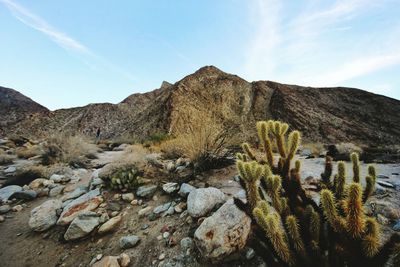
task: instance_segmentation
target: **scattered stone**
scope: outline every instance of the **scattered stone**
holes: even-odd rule
[[[146,207],[138,211],[139,218],[140,217],[145,216],[149,214],[153,208],[154,207],[149,206],[147,207]]]
[[[378,176],[377,174],[377,179],[389,179],[389,177],[385,175],[379,174]]]
[[[220,260],[224,257],[240,250],[245,246],[251,229],[251,219],[243,212],[236,207],[232,200],[229,200],[211,216],[205,219],[196,231],[194,237],[197,247],[203,256],[214,261]]]
[[[159,214],[154,214],[156,213],[151,212],[148,216],[149,221],[154,221],[158,219],[160,217]]]
[[[388,225],[390,223],[389,219],[380,214],[378,214],[377,217],[377,221],[382,225]]]
[[[185,183],[184,182],[181,186],[179,191],[178,194],[183,197],[187,197],[191,191],[195,190],[196,188],[193,186],[189,184]]]
[[[155,185],[147,185],[145,186],[140,186],[137,190],[136,194],[140,197],[152,197],[152,195],[156,192],[157,188],[157,186]]]
[[[0,223],[5,221],[5,220],[4,216],[0,215]]]
[[[70,181],[71,179],[71,178],[64,175],[54,174],[50,177],[50,180],[54,181],[56,183],[65,183]]]
[[[115,217],[119,215],[119,211],[113,211],[112,213],[111,211],[110,217]]]
[[[121,238],[120,237],[119,245],[120,243],[120,248],[125,249],[133,248],[134,247],[140,242],[140,238],[138,236],[134,235],[129,235],[131,236],[125,236]]]
[[[84,186],[78,186],[75,190],[63,196],[62,199],[63,202],[71,199],[75,199],[87,193],[87,188]]]
[[[106,212],[102,213],[101,212],[100,219],[100,224],[103,224],[109,220],[110,218]]]
[[[177,168],[176,166],[175,172],[179,173],[182,172],[186,169],[186,166],[178,166]]]
[[[98,226],[99,224],[99,215],[96,213],[91,211],[88,211],[81,213],[72,221],[65,234],[64,235],[64,239],[68,241],[71,240],[75,240],[83,237],[87,235],[94,230],[94,228]]]
[[[44,182],[49,180],[42,178],[38,178],[34,180],[29,184],[29,187],[34,190],[38,189],[42,187],[44,187]]]
[[[213,187],[206,188],[201,188],[191,191],[188,197],[187,204],[187,209],[190,216],[195,217],[200,217],[204,216],[209,212],[216,206],[220,204],[224,203],[225,199],[224,193],[218,189]]]
[[[13,206],[12,209],[13,212],[19,212],[23,210],[23,209],[22,205],[15,205],[17,206]]]
[[[163,238],[165,239],[169,238],[170,234],[169,232],[164,232],[162,235]]]
[[[4,214],[8,213],[11,209],[10,205],[3,205],[1,206],[0,207],[0,214]]]
[[[126,194],[122,194],[122,200],[127,201],[125,202],[130,202],[134,200],[134,194],[132,193],[124,193]]]
[[[153,213],[158,214],[159,214],[166,211],[170,208],[172,203],[171,202],[167,202],[169,203],[166,203],[162,205],[158,206],[155,209],[154,207]]]
[[[119,257],[119,263],[121,267],[125,267],[129,266],[129,265],[131,261],[129,255],[125,254],[127,253],[122,253]]]
[[[135,199],[133,201],[132,200],[130,204],[134,206],[138,205],[138,201],[139,200]]]
[[[15,172],[16,171],[16,167],[15,166],[11,166],[7,168],[3,171],[5,174],[10,174]]]
[[[163,253],[159,255],[158,260],[160,260],[161,261],[165,259],[165,253]]]
[[[400,220],[397,220],[395,224],[392,229],[395,231],[400,231]]]
[[[117,193],[118,194],[114,194],[113,198],[114,200],[119,201],[121,198],[121,194]]]
[[[149,225],[148,224],[144,224],[141,226],[141,230],[145,230],[149,228]]]
[[[171,205],[168,209],[168,210],[163,213],[162,217],[173,215],[175,211],[174,207]]]
[[[188,237],[184,238],[180,241],[181,250],[185,252],[192,249],[193,247],[193,243],[194,245],[192,238]]]
[[[187,206],[188,205],[184,202],[180,202],[179,204],[174,207],[174,211],[178,213],[182,213],[184,209],[185,210]]]
[[[379,201],[371,202],[370,204],[373,211],[377,214],[382,214],[382,215],[390,220],[395,220],[400,219],[400,210],[397,203],[394,203],[390,201],[380,200]]]
[[[171,183],[167,183],[162,186],[164,192],[168,193],[166,194],[171,194],[179,190],[179,184],[177,183],[169,182]]]
[[[103,201],[102,197],[97,197],[101,194],[99,189],[95,189],[85,194],[74,200],[66,206],[63,210],[57,223],[59,225],[66,225],[73,221],[78,215],[86,211],[91,211],[97,208]]]
[[[35,208],[31,211],[29,222],[29,225],[32,230],[37,232],[41,232],[45,231],[57,223],[57,210],[61,208],[61,204],[62,204],[60,200],[48,200],[39,206]]]
[[[38,189],[37,192],[37,196],[40,197],[48,196],[50,191],[50,189],[48,188],[40,188],[42,189]]]
[[[120,204],[116,202],[109,202],[107,206],[107,210],[116,211],[121,211],[122,208]]]
[[[103,234],[104,233],[113,231],[116,227],[121,221],[122,220],[122,216],[118,216],[114,217],[109,220],[102,225],[101,226],[98,231],[99,234]]]
[[[255,257],[255,253],[254,249],[250,248],[248,248],[246,252],[246,255],[245,256],[247,260],[250,260],[254,258]]]
[[[49,191],[49,196],[51,197],[55,197],[61,194],[63,191],[65,187],[64,185],[59,185],[53,188]]]
[[[104,181],[100,178],[93,178],[90,184],[90,189],[95,189],[95,188],[100,186],[104,184]]]
[[[118,257],[114,256],[108,256],[104,257],[99,261],[93,264],[92,267],[120,267],[120,265],[118,261]]]
[[[173,172],[175,168],[175,164],[171,161],[172,162],[169,162],[166,166],[167,171],[172,172]]]
[[[22,191],[22,187],[17,185],[11,185],[4,187],[0,189],[0,202],[4,202],[6,201],[16,192]]]

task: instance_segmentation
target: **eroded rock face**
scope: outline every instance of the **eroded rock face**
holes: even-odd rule
[[[200,217],[205,215],[213,209],[216,205],[224,203],[225,199],[224,193],[218,189],[213,187],[207,188],[201,188],[191,191],[188,197],[187,204],[187,209],[190,216],[195,217]]]
[[[48,230],[51,227],[56,224],[58,218],[57,215],[57,210],[62,208],[61,207],[62,203],[60,200],[55,199],[53,200],[49,200],[45,202],[39,206],[33,209],[30,216],[29,223],[30,228],[34,231],[40,232]]]
[[[57,222],[58,225],[66,225],[73,221],[78,215],[86,211],[92,211],[96,209],[103,201],[102,197],[100,197],[100,190],[96,189],[89,192],[74,200],[64,207],[63,211],[60,216],[59,220]]]
[[[236,207],[232,200],[229,200],[211,216],[205,219],[198,229],[196,231],[194,235],[195,244],[203,256],[215,262],[220,260],[229,255],[241,249],[245,246],[250,233],[251,225],[251,219],[243,212]]]

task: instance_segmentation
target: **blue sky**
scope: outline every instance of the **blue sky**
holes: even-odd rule
[[[119,102],[132,93],[149,91],[159,87],[163,80],[174,82],[193,72],[204,65],[214,65],[227,72],[236,74],[249,81],[258,80],[270,80],[286,83],[313,86],[346,86],[359,88],[400,99],[400,0],[338,0],[334,1],[310,0],[299,1],[249,0],[192,0],[144,1],[70,0],[66,1],[34,0],[0,0],[0,86],[12,87],[51,109],[64,108],[96,102]]]

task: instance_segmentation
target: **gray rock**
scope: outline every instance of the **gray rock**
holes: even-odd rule
[[[37,197],[37,193],[33,190],[28,190],[24,191],[18,191],[14,193],[10,196],[11,199],[16,198],[16,199],[31,200],[35,199]]]
[[[167,194],[171,194],[179,190],[179,184],[177,183],[169,182],[171,183],[167,183],[162,186],[164,192],[169,193]]]
[[[98,178],[93,178],[90,185],[90,189],[93,189],[100,186],[104,184],[104,181],[100,178],[96,177]]]
[[[127,201],[125,202],[130,202],[134,200],[134,194],[132,193],[124,193],[126,194],[122,194],[122,200]]]
[[[395,231],[400,231],[400,220],[397,220],[395,224],[392,229]]]
[[[173,215],[175,212],[174,206],[171,205],[168,209],[168,210],[165,211],[162,216],[163,217],[171,215]]]
[[[170,162],[166,165],[166,167],[167,171],[171,172],[175,169],[175,165],[172,161]]]
[[[140,238],[138,236],[134,235],[129,235],[131,236],[125,236],[121,238],[120,237],[119,245],[120,243],[120,248],[125,249],[133,248],[134,247],[140,242]]]
[[[157,185],[148,185],[144,186],[140,186],[137,190],[136,195],[140,197],[152,197],[154,193],[155,193],[157,189]]]
[[[186,168],[186,166],[178,166],[175,170],[175,172],[179,173],[184,171]]]
[[[379,185],[384,186],[382,187],[394,188],[394,185],[390,183],[385,181],[378,180],[375,182]]]
[[[11,210],[11,206],[9,205],[3,205],[1,206],[0,207],[0,216],[1,214],[5,214],[7,213]]]
[[[37,207],[32,210],[30,215],[29,224],[30,228],[34,231],[40,232],[45,231],[57,223],[57,210],[61,208],[61,201],[59,200],[53,199],[55,200],[49,200]]]
[[[158,206],[155,209],[154,207],[153,213],[158,214],[159,214],[166,211],[170,208],[172,203],[171,202],[167,202],[169,203],[166,203],[162,205]]]
[[[113,231],[121,221],[122,220],[122,216],[119,215],[110,219],[102,225],[101,226],[98,231],[99,234],[103,234],[104,233]]]
[[[98,226],[99,224],[99,215],[94,212],[88,211],[78,215],[71,223],[66,232],[64,235],[64,239],[68,241],[71,240],[75,240],[83,237],[87,235],[94,230],[94,228]]]
[[[63,202],[71,199],[75,199],[81,196],[86,193],[87,193],[87,187],[85,186],[78,186],[75,190],[63,196],[62,199]]]
[[[213,261],[217,261],[222,259],[231,254],[240,250],[245,246],[251,230],[251,219],[243,212],[236,207],[232,200],[229,200],[211,216],[205,219],[196,231],[194,235],[194,241],[202,256]]]
[[[247,260],[250,260],[254,258],[256,254],[254,250],[255,249],[249,248],[248,248],[246,252],[245,256]]]
[[[11,196],[16,192],[22,191],[22,187],[17,185],[10,185],[5,187],[4,187],[0,189],[0,201],[7,201],[10,197]]]
[[[11,166],[7,168],[3,171],[5,174],[10,174],[16,172],[16,167],[15,166]]]
[[[181,186],[179,191],[178,194],[183,197],[187,197],[191,191],[195,190],[196,188],[193,186],[189,184],[185,183],[184,182]]]
[[[192,249],[194,244],[192,238],[188,237],[184,238],[180,241],[181,250],[185,252],[190,249]]]
[[[195,217],[200,217],[204,216],[208,213],[215,207],[219,204],[225,203],[225,196],[223,192],[216,188],[212,187],[207,188],[201,188],[191,191],[188,197],[187,202],[187,209],[190,216]]]
[[[54,181],[56,183],[65,183],[70,181],[72,179],[69,177],[64,175],[54,174],[52,176],[51,174],[50,180]]]
[[[51,197],[55,197],[61,194],[63,191],[65,187],[66,186],[60,185],[57,186],[53,188],[49,191],[49,196]]]

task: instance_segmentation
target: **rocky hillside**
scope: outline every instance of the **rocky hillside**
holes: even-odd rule
[[[0,134],[5,134],[8,132],[6,130],[14,128],[17,124],[24,120],[28,118],[33,114],[40,113],[40,114],[47,113],[48,109],[35,102],[31,99],[16,91],[12,89],[3,87],[0,86]]]
[[[232,129],[232,135],[239,134],[248,139],[256,121],[264,119],[277,119],[288,122],[290,126],[303,132],[304,138],[310,141],[333,142],[354,142],[373,145],[392,144],[400,144],[400,101],[361,90],[349,88],[316,88],[287,85],[269,81],[248,82],[235,75],[228,74],[212,66],[202,68],[172,85],[166,82],[160,88],[148,93],[131,95],[119,104],[92,104],[84,107],[65,109],[38,115],[32,115],[30,119],[1,126],[3,133],[11,133],[28,134],[27,130],[36,135],[53,130],[77,132],[92,134],[100,126],[105,137],[113,137],[135,135],[141,137],[154,133],[169,133],[176,134],[186,129],[192,118],[199,118],[212,112],[216,122]],[[3,107],[1,106],[1,121],[7,120]]]

